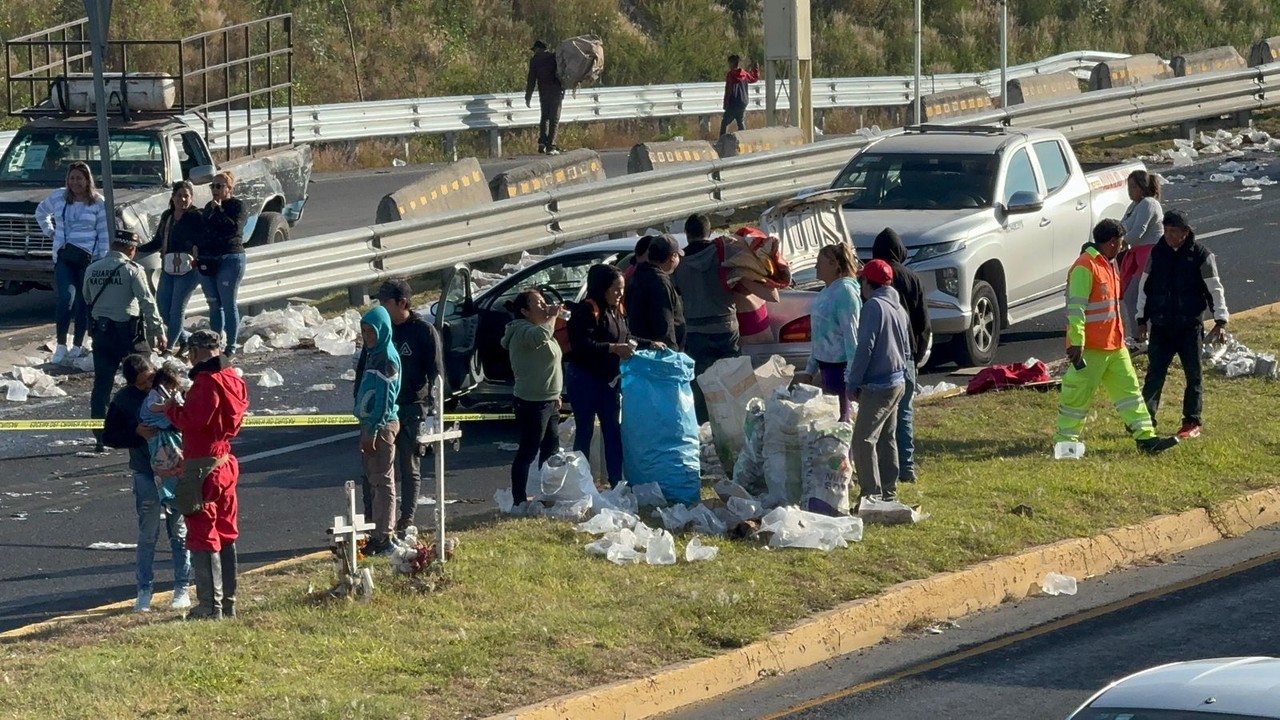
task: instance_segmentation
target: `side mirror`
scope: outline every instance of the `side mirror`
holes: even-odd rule
[[[190,172],[188,180],[195,185],[203,185],[210,184],[216,172],[216,168],[212,165],[195,166]]]
[[[1044,202],[1043,198],[1037,193],[1029,191],[1018,191],[1012,195],[1006,208],[1007,214],[1022,214],[1040,211],[1043,208]]]

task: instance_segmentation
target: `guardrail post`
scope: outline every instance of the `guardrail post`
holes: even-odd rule
[[[700,115],[698,118],[698,124],[701,131],[709,134],[711,131],[711,116],[707,115]]]
[[[659,134],[665,137],[672,132],[674,125],[674,119],[669,117],[658,118]]]
[[[443,143],[444,153],[450,160],[450,162],[455,162],[458,160],[457,141],[457,132],[445,132]]]
[[[1237,112],[1232,115],[1232,120],[1235,128],[1248,128],[1252,127],[1252,111],[1248,110],[1243,110]]]
[[[1192,120],[1179,123],[1177,133],[1178,137],[1191,141],[1196,141],[1197,121]]]
[[[825,134],[825,120],[826,110],[814,110],[814,126],[821,134]]]
[[[502,135],[500,129],[494,128],[489,130],[489,150],[491,158],[498,158],[502,157]]]
[[[361,307],[370,303],[370,299],[367,293],[367,286],[363,285],[352,285],[347,288],[348,300],[351,307]]]

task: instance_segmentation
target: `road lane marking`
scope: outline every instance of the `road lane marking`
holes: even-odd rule
[[[959,662],[1121,611],[1145,602],[1210,583],[1280,560],[1280,553],[1269,553],[1262,556],[1167,586],[1144,592],[1063,618],[925,662],[876,680],[869,681],[804,702],[778,712],[759,717],[757,720],[782,720],[794,714],[853,696],[886,685],[936,670]]]
[[[360,431],[352,431],[332,436],[252,454],[237,458],[241,465],[249,462],[288,454],[298,451],[360,437]]]
[[[1233,233],[1241,231],[1243,228],[1231,227],[1233,228],[1224,228],[1195,236],[1197,240],[1203,240]]]

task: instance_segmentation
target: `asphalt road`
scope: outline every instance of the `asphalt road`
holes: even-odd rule
[[[939,634],[923,633],[847,656],[815,668],[763,681],[747,690],[664,716],[664,720],[841,720],[849,719],[904,720],[935,718],[942,720],[1048,720],[1065,718],[1109,682],[1155,665],[1192,659],[1278,654],[1280,609],[1273,600],[1280,589],[1280,532],[1272,528],[1194,551],[1171,561],[1081,582],[1077,596],[1037,597],[935,628]]]
[[[61,444],[80,436],[75,433],[0,433],[0,552],[0,584],[0,630],[32,622],[56,614],[133,596],[133,552],[87,550],[94,541],[134,543],[132,496],[122,453],[104,459],[75,457],[84,447]],[[249,566],[323,547],[327,543],[324,531],[343,507],[342,482],[359,477],[358,454],[347,431],[330,428],[246,430],[236,449],[242,461],[242,551]],[[1280,300],[1280,247],[1274,227],[1280,219],[1280,192],[1264,189],[1262,201],[1236,201],[1240,188],[1201,181],[1216,167],[1216,163],[1189,171],[1180,169],[1188,178],[1169,187],[1165,206],[1186,209],[1203,235],[1219,232],[1205,242],[1217,252],[1230,304],[1236,310]],[[290,410],[342,414],[349,412],[350,383],[337,379],[350,362],[314,352],[292,351],[245,357],[242,366],[250,376],[269,365],[285,376],[284,388],[252,388],[254,412]],[[514,442],[514,432],[504,423],[467,424],[461,451],[447,455],[452,517],[469,518],[491,512],[494,491],[507,485],[511,453],[498,444]],[[1061,356],[1063,319],[1059,313],[1011,329],[996,362],[1019,362],[1031,356],[1050,360]],[[87,417],[88,377],[76,377],[64,384],[71,398],[0,404],[0,419]],[[316,185],[316,193],[330,192],[333,204],[370,180],[343,176],[326,189],[324,180]],[[943,379],[962,385],[966,378],[947,377],[944,365],[923,376],[921,383],[933,384]],[[15,331],[0,331],[0,342],[12,346]],[[333,382],[333,391],[308,391],[309,386]],[[50,314],[25,315],[27,325]],[[12,309],[13,298],[2,298],[0,306]],[[376,182],[398,183],[375,173]],[[378,196],[380,189],[366,190],[370,199]]]

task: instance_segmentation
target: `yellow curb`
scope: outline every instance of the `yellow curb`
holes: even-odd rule
[[[87,610],[60,616],[0,633],[0,640],[10,640],[24,638],[74,622],[97,619],[131,611],[134,601],[126,600],[100,606]],[[320,551],[280,561],[249,570],[241,574],[241,577],[264,574],[289,568],[315,560],[331,557],[332,553],[328,551]],[[165,606],[172,598],[172,591],[157,592],[152,597],[153,607]]]
[[[1032,549],[1022,554],[984,562],[964,570],[900,584],[875,597],[848,603],[746,647],[707,659],[689,661],[669,666],[648,677],[593,688],[496,715],[487,720],[554,720],[567,717],[589,717],[595,720],[638,720],[671,711],[746,687],[761,678],[810,667],[899,636],[907,627],[926,621],[957,618],[1040,593],[1040,582],[1049,571],[1082,579],[1097,576],[1156,557],[1177,554],[1280,521],[1280,488],[1259,492],[1219,504],[1211,512],[1198,508],[1176,515],[1166,515],[1090,538],[1071,539]]]

